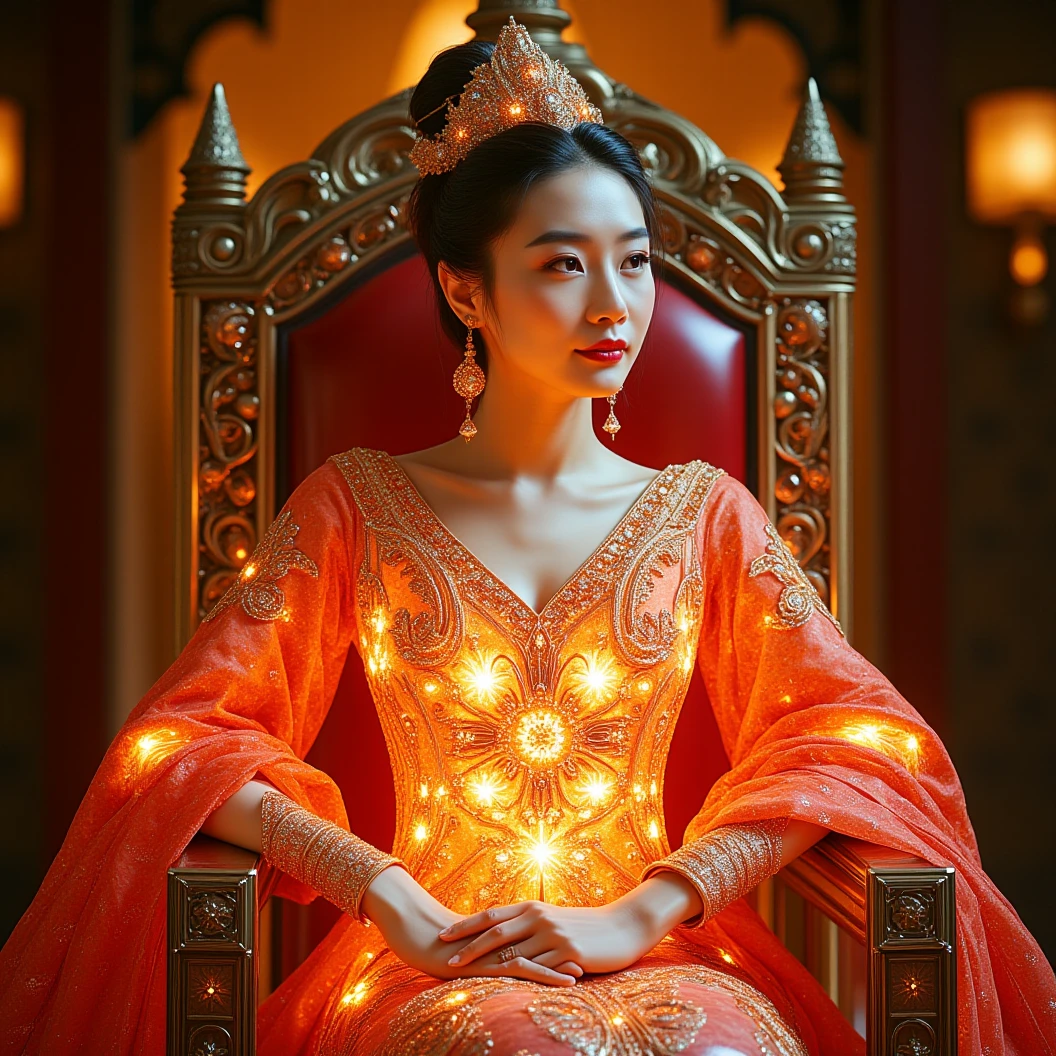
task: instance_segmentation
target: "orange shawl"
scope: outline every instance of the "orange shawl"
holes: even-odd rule
[[[165,1028],[165,872],[214,809],[257,772],[315,813],[347,827],[346,812],[334,781],[302,761],[321,727],[355,635],[356,576],[362,557],[362,518],[339,471],[328,461],[297,488],[251,558],[269,573],[239,588],[242,608],[203,623],[179,657],[136,707],[108,750],[37,896],[0,953],[0,1053],[163,1052]],[[705,585],[698,659],[732,768],[714,787],[686,833],[688,840],[721,823],[784,815],[906,851],[957,870],[961,1052],[1011,1056],[1056,1050],[1056,982],[1037,945],[982,869],[956,774],[942,745],[912,707],[844,639],[795,574],[754,497],[731,477],[721,477],[702,511],[694,533]],[[742,901],[715,920],[758,968],[760,990],[776,981],[806,1010],[817,1039],[806,1039],[813,1052],[836,1056],[848,1035],[827,998]],[[264,867],[263,888],[306,902],[314,893]],[[303,1047],[312,1024],[286,1025],[286,1054]],[[305,964],[325,990],[325,950]]]

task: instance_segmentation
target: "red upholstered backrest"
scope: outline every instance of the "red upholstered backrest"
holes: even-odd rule
[[[451,387],[451,375],[462,354],[440,330],[429,278],[422,257],[405,253],[338,294],[308,319],[284,327],[280,339],[277,463],[279,500],[331,454],[355,446],[373,446],[397,454],[436,444],[455,435],[464,406]],[[750,352],[743,333],[711,313],[676,286],[662,282],[650,332],[616,407],[623,426],[614,444],[623,456],[654,467],[701,457],[747,482],[752,429],[748,380]],[[376,845],[391,848],[395,818],[392,784],[385,745],[358,656],[353,648],[332,709],[307,759],[336,779],[344,794],[353,831]],[[665,784],[665,807],[670,838],[677,847],[685,825],[727,763],[699,675],[694,680],[675,733]],[[608,408],[605,400],[595,400],[595,427],[606,444],[609,438],[600,428]]]

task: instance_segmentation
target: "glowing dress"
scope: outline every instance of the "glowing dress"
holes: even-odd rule
[[[431,511],[392,456],[357,447],[329,460],[295,490],[233,587],[130,717],[109,750],[41,890],[0,956],[0,1032],[11,1052],[161,1052],[164,1027],[164,873],[214,807],[257,772],[315,813],[347,826],[340,795],[330,778],[302,762],[327,713],[350,645],[360,651],[389,749],[397,796],[396,853],[435,896],[460,913],[540,896],[562,905],[601,905],[635,886],[644,865],[668,853],[661,796],[668,746],[694,665],[701,671],[732,768],[715,785],[685,834],[688,841],[720,824],[779,817],[804,820],[957,868],[961,1052],[1038,1054],[1056,1043],[1056,981],[1033,939],[982,870],[956,774],[940,742],[910,705],[849,645],[750,492],[703,461],[668,466],[538,614],[469,553]],[[260,1008],[260,1055],[393,1053],[626,1054],[723,1051],[842,1056],[865,1048],[815,981],[741,899],[699,929],[678,929],[631,968],[560,989],[509,979],[436,980],[404,965],[384,947],[379,931],[343,917],[306,961]],[[313,893],[265,867],[264,888],[306,901]]]

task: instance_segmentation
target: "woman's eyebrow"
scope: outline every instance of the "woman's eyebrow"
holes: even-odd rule
[[[565,242],[580,243],[594,241],[591,237],[584,233],[568,230],[549,230],[527,244],[524,248],[530,248],[537,245],[555,242]],[[616,238],[618,242],[630,241],[644,237],[648,237],[648,230],[642,226],[624,232]]]

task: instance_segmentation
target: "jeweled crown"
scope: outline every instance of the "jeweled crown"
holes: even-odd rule
[[[499,132],[525,122],[541,122],[569,129],[582,122],[603,123],[601,110],[589,101],[581,85],[560,61],[552,59],[531,37],[526,28],[511,16],[508,23],[501,29],[490,61],[475,68],[456,105],[447,99],[447,122],[440,134],[430,137],[419,132],[409,153],[410,160],[423,176],[446,172],[463,160],[475,146]]]

